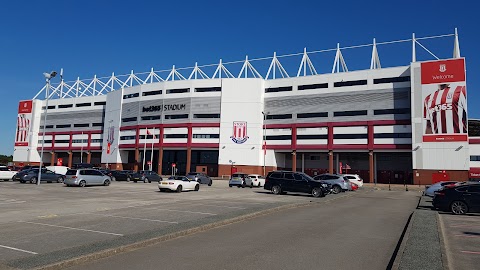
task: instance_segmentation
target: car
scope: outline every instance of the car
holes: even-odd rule
[[[459,182],[456,181],[441,181],[425,187],[425,192],[424,190],[423,195],[434,198],[435,192],[439,190],[445,186],[453,186]]]
[[[65,173],[71,168],[64,166],[46,166],[47,169],[59,174],[63,175],[67,174]]]
[[[190,179],[198,182],[201,184],[206,184],[209,186],[213,185],[212,184],[212,180],[209,176],[204,173],[198,172],[191,172],[187,174],[186,177]]]
[[[352,181],[351,186],[352,189],[350,190],[354,191],[358,190],[359,186],[355,183],[354,184]]]
[[[143,175],[138,171],[132,171],[127,173],[129,174],[129,175],[132,181],[136,183],[139,181],[143,181]]]
[[[43,167],[40,181],[44,181],[51,182],[55,181],[58,183],[62,183],[64,180],[64,176],[60,174],[54,173],[54,172],[44,168]],[[39,173],[40,169],[32,169],[25,172],[27,173],[23,175],[20,181],[21,183],[29,182],[33,184],[37,183],[39,177]]]
[[[451,212],[456,215],[462,215],[471,212],[480,212],[480,184],[476,183],[465,183],[467,184],[455,185],[452,187],[445,187],[435,192],[435,194],[432,203],[434,208],[443,211],[447,211]]]
[[[251,178],[248,177],[248,174],[244,173],[233,173],[229,181],[229,187],[237,186],[238,188],[242,187],[243,188],[247,186],[248,186],[251,188],[253,187],[253,183]]]
[[[162,177],[155,172],[153,171],[140,171],[142,178],[141,178],[144,183],[151,183],[152,181],[156,182],[160,182],[162,179]]]
[[[332,186],[332,193],[337,194],[348,190],[352,190],[350,181],[345,177],[341,175],[333,174],[322,174],[314,177],[315,180],[319,180],[330,183]]]
[[[26,171],[32,169],[37,169],[41,166],[35,165],[27,165],[23,166],[20,170],[21,171]]]
[[[0,180],[9,181],[9,180],[14,178],[14,175],[18,172],[8,169],[8,167],[4,166],[0,166]]]
[[[301,172],[285,171],[273,171],[269,172],[265,180],[264,189],[269,190],[274,194],[283,194],[287,192],[291,192],[308,193],[315,197],[324,197],[328,192],[328,184],[322,181],[318,181],[306,174]]]
[[[111,182],[110,176],[104,174],[97,170],[93,169],[71,169],[66,172],[64,183],[67,186],[78,186],[82,187],[94,185],[98,185],[109,186]]]
[[[175,191],[179,193],[183,191],[190,191],[188,190],[198,191],[200,187],[200,183],[196,181],[190,179],[185,176],[172,176],[167,179],[168,180],[163,180],[158,183],[158,185],[160,192],[167,191]]]
[[[131,175],[133,172],[134,171],[127,170],[123,170],[119,171],[115,170],[116,171],[111,171],[111,177],[112,181],[125,181],[130,182],[132,179]]]
[[[72,168],[75,169],[89,168],[93,168],[94,166],[93,164],[87,163],[76,163],[72,165]]]
[[[251,174],[247,176],[252,180],[252,182],[253,186],[260,187],[264,186],[265,182],[265,177],[261,175],[255,174]]]
[[[342,174],[342,176],[346,177],[349,181],[356,184],[359,188],[363,186],[364,182],[362,178],[357,174]]]

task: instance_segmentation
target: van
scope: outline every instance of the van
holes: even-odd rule
[[[70,168],[65,166],[47,166],[46,168],[51,171],[58,174],[65,175],[66,173]]]

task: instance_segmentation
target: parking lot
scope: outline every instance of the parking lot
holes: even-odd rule
[[[159,192],[156,183],[113,182],[109,187],[102,186],[81,188],[75,187],[67,187],[58,183],[43,183],[39,186],[14,182],[0,182],[0,224],[2,232],[0,236],[0,264],[21,268],[29,268],[44,265],[98,251],[133,243],[247,214],[284,205],[307,203],[313,200],[318,201],[335,199],[356,194],[351,192],[319,198],[301,195],[274,196],[262,188],[228,188],[228,181],[217,180],[210,187],[203,184],[198,192],[193,191],[180,193],[166,192]]]

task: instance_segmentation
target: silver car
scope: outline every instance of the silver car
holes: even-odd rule
[[[243,188],[247,186],[251,188],[253,187],[253,182],[251,178],[245,173],[233,173],[229,182],[229,187],[236,186],[240,188],[241,187]]]
[[[84,187],[88,185],[100,185],[109,186],[111,182],[110,176],[105,175],[101,172],[97,170],[93,169],[69,169],[66,174],[64,182],[66,186],[77,186]]]
[[[323,175],[318,175],[314,177],[314,180],[319,180],[323,181],[332,185],[332,193],[337,194],[344,191],[351,190],[352,190],[351,182],[350,182],[348,178],[341,175],[333,174],[321,174]]]

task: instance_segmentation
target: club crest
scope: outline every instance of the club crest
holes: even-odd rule
[[[230,138],[232,139],[232,141],[238,144],[242,144],[247,141],[249,137],[247,135],[247,122],[243,121],[234,121],[233,124],[233,134]]]
[[[440,64],[439,69],[440,72],[445,72],[446,70],[446,64]]]
[[[114,126],[110,126],[108,130],[107,138],[107,142],[110,144],[113,144],[115,135],[115,128]]]

